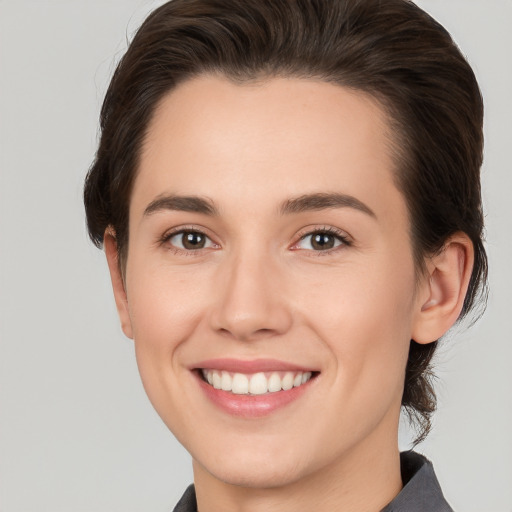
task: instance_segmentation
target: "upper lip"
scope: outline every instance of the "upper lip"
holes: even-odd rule
[[[222,370],[235,373],[241,373],[250,374],[262,372],[281,371],[291,371],[300,372],[315,371],[315,369],[302,365],[275,359],[265,359],[243,360],[231,358],[217,358],[202,361],[194,365],[191,369],[201,369]]]

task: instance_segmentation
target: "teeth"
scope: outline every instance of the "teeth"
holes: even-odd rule
[[[293,386],[294,381],[294,377],[293,373],[289,372],[287,372],[282,380],[282,389],[284,390],[288,390],[292,388]]]
[[[225,391],[231,391],[232,389],[232,379],[228,372],[222,371],[221,376],[221,389]]]
[[[220,375],[216,372],[215,371],[212,375],[212,377],[213,387],[217,389],[221,389],[221,379]]]
[[[251,376],[249,383],[249,387],[248,391],[252,394],[257,395],[267,393],[268,389],[268,384],[267,379],[263,373],[258,373]]]
[[[237,394],[245,394],[258,395],[286,390],[303,385],[312,378],[312,372],[274,372],[266,374],[262,372],[250,375],[239,373],[232,373],[225,371],[203,369],[202,374],[205,380],[216,389],[220,389]]]
[[[281,379],[278,373],[273,373],[270,377],[268,381],[268,388],[269,392],[276,392],[281,390],[282,386]]]
[[[249,390],[249,380],[247,376],[239,373],[235,373],[232,380],[232,392],[235,394],[248,394]]]
[[[221,389],[221,379],[220,375],[216,372],[213,372],[212,377],[213,387],[217,389]]]

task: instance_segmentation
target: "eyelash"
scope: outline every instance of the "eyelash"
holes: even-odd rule
[[[306,231],[299,235],[298,241],[293,244],[291,250],[307,250],[316,256],[323,256],[338,250],[343,247],[349,247],[354,243],[347,237],[346,233],[331,226],[326,226]],[[192,227],[181,227],[167,232],[159,239],[158,243],[162,246],[167,245],[167,248],[176,254],[184,254],[188,256],[197,256],[203,248],[195,249],[183,249],[176,247],[169,243],[172,238],[178,235],[187,233],[200,235],[206,237],[213,245],[218,246],[203,230]],[[296,247],[300,242],[317,234],[324,234],[332,236],[338,240],[341,244],[332,248],[324,250],[301,249]]]
[[[343,248],[344,247],[349,247],[353,244],[345,232],[331,226],[325,226],[320,228],[316,228],[312,230],[305,231],[303,234],[299,235],[299,240],[292,245],[292,249],[297,250],[302,250],[298,248],[294,249],[300,242],[304,240],[317,234],[324,234],[332,236],[336,239],[341,243],[340,245],[329,249],[323,250],[307,250],[315,255],[313,256],[325,256]]]
[[[183,249],[176,247],[169,243],[172,238],[178,235],[189,234],[197,234],[203,236],[217,246],[206,233],[202,230],[195,227],[189,227],[185,226],[167,232],[158,240],[158,244],[162,246],[166,245],[166,249],[167,249],[176,254],[184,255],[189,256],[196,256],[200,253],[202,248],[196,249]]]

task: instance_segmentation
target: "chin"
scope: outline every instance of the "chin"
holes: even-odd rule
[[[222,442],[212,443],[207,446],[195,444],[194,449],[190,450],[194,463],[194,474],[197,470],[207,473],[217,480],[230,485],[249,488],[273,488],[285,486],[293,483],[305,476],[311,469],[311,463],[315,461],[312,456],[300,451],[295,443],[287,444],[285,439],[281,439],[279,443],[260,437],[257,441],[245,435],[245,444],[235,437],[231,442]]]
[[[276,465],[267,460],[262,463],[255,462],[233,463],[232,461],[220,463],[218,461],[203,468],[215,478],[227,484],[240,487],[265,489],[281,487],[292,484],[297,481],[303,476],[296,463],[280,460]]]

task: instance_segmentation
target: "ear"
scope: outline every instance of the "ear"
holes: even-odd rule
[[[420,344],[427,344],[438,339],[449,330],[457,320],[461,312],[471,276],[474,259],[474,250],[472,242],[465,233],[457,233],[448,239],[441,251],[428,259],[426,263],[427,269],[427,275],[422,279],[418,293],[417,310],[414,320],[411,338]]]
[[[104,233],[104,248],[110,273],[113,290],[117,309],[121,324],[121,327],[124,333],[128,338],[133,339],[133,334],[128,305],[128,301],[124,282],[119,263],[119,257],[116,238],[114,230],[109,226]]]

